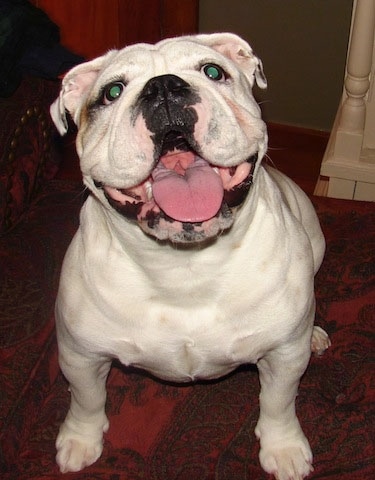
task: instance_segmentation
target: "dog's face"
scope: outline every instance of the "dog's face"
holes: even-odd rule
[[[214,236],[232,226],[237,210],[245,199],[265,151],[267,139],[265,125],[261,118],[259,108],[252,95],[254,80],[261,88],[266,86],[261,63],[246,42],[232,34],[211,34],[176,38],[162,41],[155,45],[139,44],[117,51],[111,51],[101,57],[73,68],[64,78],[60,98],[51,106],[51,114],[60,132],[65,134],[67,127],[65,111],[69,112],[78,127],[77,148],[85,183],[107,208],[113,208],[130,221],[136,221],[145,232],[159,239],[175,242],[198,242]]]

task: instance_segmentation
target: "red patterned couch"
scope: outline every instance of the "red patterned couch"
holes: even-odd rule
[[[66,248],[78,224],[78,211],[83,199],[83,189],[80,183],[57,179],[58,151],[55,133],[48,116],[48,107],[58,90],[56,83],[28,78],[11,98],[0,100],[0,479],[6,480],[58,479],[62,477],[55,464],[54,438],[70,403],[67,385],[58,368],[53,315],[53,307],[61,263]],[[297,402],[298,413],[315,455],[313,479],[342,480],[369,480],[375,478],[374,456],[374,322],[375,302],[374,285],[375,217],[373,204],[318,198],[313,198],[327,239],[326,259],[317,277],[317,322],[329,332],[333,345],[322,358],[313,358],[302,381]],[[183,386],[171,385],[115,364],[108,380],[108,411],[112,426],[106,436],[103,456],[96,464],[79,473],[66,475],[67,479],[135,480],[264,480],[269,478],[260,468],[257,456],[258,445],[253,433],[258,413],[258,381],[255,367],[244,367],[222,380]]]

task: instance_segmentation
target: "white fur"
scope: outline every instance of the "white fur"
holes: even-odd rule
[[[250,90],[255,80],[266,86],[260,62],[242,39],[230,34],[217,34],[167,40],[155,46],[134,46],[77,67],[66,76],[60,99],[52,108],[53,116],[61,131],[65,129],[63,109],[67,108],[79,126],[78,145],[85,182],[93,191],[82,209],[80,226],[65,257],[56,307],[56,317],[61,368],[69,382],[72,396],[70,409],[57,439],[57,460],[62,472],[79,470],[95,461],[101,455],[103,432],[109,427],[105,412],[105,381],[113,358],[118,358],[122,363],[146,369],[159,377],[175,381],[217,378],[244,363],[257,363],[261,384],[259,421],[256,430],[261,445],[260,460],[263,468],[280,480],[304,478],[311,470],[311,450],[295,414],[294,403],[299,381],[309,361],[315,309],[314,276],[324,255],[324,241],[316,215],[309,200],[293,182],[277,171],[258,165],[250,192],[244,204],[237,212],[232,228],[215,240],[196,248],[179,248],[169,243],[159,243],[109,207],[92,180],[97,177],[113,186],[142,180],[150,171],[151,143],[145,131],[139,137],[131,118],[131,108],[145,80],[153,76],[171,72],[179,75],[198,89],[209,111],[200,112],[200,140],[209,161],[221,165],[235,165],[248,154],[258,150],[262,157],[266,148],[266,132]],[[110,113],[106,112],[92,124],[82,113],[88,101],[96,95],[100,86],[116,73],[125,73],[130,79],[126,96]],[[224,62],[234,81],[228,85],[213,85],[192,67],[202,57],[206,60]],[[316,352],[326,348],[329,342],[323,331],[314,337]],[[210,138],[204,116],[217,123],[218,138]],[[233,142],[233,147],[223,149],[226,140]]]

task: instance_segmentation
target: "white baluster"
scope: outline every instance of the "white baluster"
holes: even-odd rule
[[[374,46],[375,20],[375,0],[354,0],[351,33],[348,51],[345,80],[341,105],[334,123],[327,148],[321,166],[321,174],[315,189],[315,194],[341,198],[375,201],[375,107],[374,84],[373,57],[375,61]]]
[[[365,98],[369,88],[370,84],[369,76],[371,71],[373,48],[375,19],[375,0],[357,0],[355,8],[350,43],[347,62],[347,73],[344,86],[345,86],[346,99],[343,102],[340,114],[336,143],[335,154],[348,158],[359,160],[362,146],[366,115],[366,103]]]

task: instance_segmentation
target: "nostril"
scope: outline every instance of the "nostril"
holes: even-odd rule
[[[141,97],[151,100],[154,100],[161,97],[166,98],[170,92],[174,95],[177,95],[189,89],[189,84],[179,77],[171,74],[167,74],[151,78],[145,85],[141,93]]]

